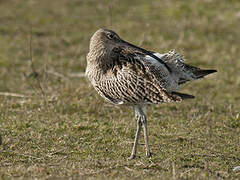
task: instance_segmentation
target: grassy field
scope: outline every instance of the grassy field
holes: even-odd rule
[[[170,0],[155,1],[133,0],[129,1],[125,0],[102,1],[92,0],[87,1],[71,0],[31,0],[25,1],[9,0],[0,2],[0,138],[0,179],[10,179],[14,178],[27,179],[37,178],[42,179],[78,179],[82,178],[95,179],[127,179],[131,178],[142,179],[240,179],[240,172],[234,172],[233,168],[240,165],[240,6],[240,2],[236,0],[188,0],[184,1]],[[114,30],[124,39],[152,51],[164,52],[174,49],[184,55],[188,63],[207,69],[217,69],[219,72],[204,79],[184,85],[181,92],[189,93],[197,97],[193,100],[184,102],[180,104],[162,104],[148,107],[148,119],[150,147],[154,153],[151,159],[145,158],[144,142],[142,133],[138,152],[139,158],[128,162],[127,158],[130,154],[135,133],[136,125],[132,108],[112,106],[99,97],[83,75],[86,65],[86,56],[91,35],[100,27],[106,27]]]

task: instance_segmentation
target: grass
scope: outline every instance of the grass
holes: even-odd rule
[[[215,0],[193,1],[171,1],[147,2],[142,0],[122,1],[117,0],[109,1],[46,0],[38,1],[33,0],[23,2],[11,0],[0,2],[0,135],[2,140],[0,147],[0,179],[30,179],[34,178],[41,179],[51,178],[76,179],[107,179],[239,179],[239,172],[233,172],[233,168],[240,165],[239,149],[240,119],[240,70],[240,38],[239,34],[240,4],[238,0],[219,1]],[[131,161],[126,160],[130,154],[136,128],[133,111],[130,107],[116,107],[109,104],[99,97],[89,83],[84,77],[74,77],[70,75],[85,72],[86,62],[85,57],[88,51],[90,37],[99,27],[106,27],[115,30],[124,39],[150,50],[162,52],[174,49],[184,55],[190,64],[199,66],[203,68],[217,69],[218,73],[202,80],[184,85],[182,92],[189,93],[195,95],[196,99],[178,104],[164,104],[148,107],[148,114],[150,147],[155,155],[150,159],[145,158],[143,140],[141,136],[138,154],[141,157]],[[25,96],[19,97],[5,94],[6,92]]]

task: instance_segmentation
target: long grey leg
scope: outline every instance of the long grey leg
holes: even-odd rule
[[[137,148],[138,140],[142,126],[142,122],[140,116],[139,117],[136,113],[137,123],[137,129],[135,137],[134,144],[133,146],[131,155],[128,159],[130,160],[135,158],[136,156],[136,152]]]
[[[148,158],[151,157],[151,154],[148,142],[148,137],[147,124],[147,120],[145,114],[142,119],[143,125],[144,135],[145,145],[146,151],[146,155]]]
[[[144,136],[146,152],[146,156],[149,157],[151,156],[151,154],[148,142],[148,136],[147,125],[147,121],[145,113],[146,110],[144,106],[135,106],[135,114],[137,121],[137,129],[136,133],[133,147],[131,155],[129,159],[134,159],[136,156],[137,147],[139,135],[143,124],[144,132]]]

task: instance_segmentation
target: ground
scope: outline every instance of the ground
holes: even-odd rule
[[[125,0],[102,1],[92,0],[87,1],[69,0],[31,0],[25,1],[9,0],[0,2],[0,138],[0,179],[33,179],[72,179],[127,179],[131,178],[140,179],[240,179],[240,172],[233,171],[234,167],[240,166],[240,93],[240,37],[239,33],[240,25],[240,2],[236,0],[188,0],[184,1],[170,0],[155,1],[133,0],[129,1]],[[132,107],[117,107],[109,104],[99,97],[84,76],[90,36],[100,27],[104,27],[115,30],[123,39],[149,50],[160,52],[166,52],[173,49],[184,55],[188,63],[207,69],[217,69],[218,73],[209,76],[202,80],[186,84],[182,87],[181,92],[192,94],[197,98],[182,103],[164,104],[149,106],[147,112],[149,131],[149,143],[154,155],[149,159],[145,157],[143,134],[141,134],[138,156],[135,160],[128,161],[137,127]]]

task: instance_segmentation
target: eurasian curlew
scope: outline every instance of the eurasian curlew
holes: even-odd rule
[[[216,70],[204,70],[184,63],[184,58],[173,51],[163,54],[152,52],[133,45],[121,39],[116,33],[111,30],[104,29],[100,29],[95,32],[90,41],[90,48],[87,59],[86,75],[97,92],[106,100],[111,103],[118,105],[124,104],[133,106],[135,109],[135,116],[137,120],[137,129],[130,159],[135,158],[136,154],[138,139],[143,124],[146,153],[146,157],[150,157],[151,153],[148,142],[147,121],[145,112],[147,104],[156,104],[168,102],[179,102],[185,99],[189,99],[194,98],[194,96],[177,92],[178,87],[185,82],[201,78],[209,74],[216,72]]]

